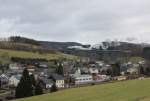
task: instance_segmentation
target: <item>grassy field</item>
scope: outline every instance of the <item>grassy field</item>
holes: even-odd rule
[[[61,53],[58,52],[54,53],[44,53],[42,54],[30,52],[22,51],[8,50],[0,49],[0,57],[13,57],[28,58],[34,58],[32,59],[36,58],[40,58],[49,60],[56,59],[66,58],[67,59],[76,59],[79,57],[74,56]]]
[[[142,80],[136,80],[126,81],[114,83],[110,83],[106,84],[98,85],[87,87],[76,88],[60,91],[55,93],[38,96],[33,97],[29,98],[16,100],[17,101],[150,101],[150,79],[146,79]]]

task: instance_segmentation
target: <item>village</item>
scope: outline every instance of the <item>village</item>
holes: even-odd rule
[[[150,72],[149,68],[147,68],[147,65],[145,61],[139,61],[138,63],[134,63],[130,62],[119,64],[121,63],[116,63],[108,64],[103,61],[92,61],[88,58],[83,58],[77,61],[73,60],[49,61],[33,61],[29,63],[23,62],[21,61],[13,62],[7,65],[1,65],[0,86],[0,92],[2,96],[2,97],[6,97],[11,98],[9,99],[15,98],[15,90],[19,83],[22,76],[22,73],[25,68],[28,70],[30,75],[34,76],[34,77],[36,81],[40,81],[40,84],[44,92],[45,93],[49,93],[51,88],[54,83],[58,89],[59,90],[75,87],[85,86],[111,82],[118,81],[128,80],[133,79],[138,79],[136,78],[142,79],[145,77],[149,76]]]

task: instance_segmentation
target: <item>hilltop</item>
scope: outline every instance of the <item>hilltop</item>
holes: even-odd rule
[[[150,79],[145,79],[143,80],[135,80],[127,81],[112,83],[105,84],[92,86],[86,87],[76,88],[65,90],[50,94],[40,95],[42,96],[37,96],[29,98],[15,100],[18,101],[149,101],[150,99],[150,86],[149,88],[150,83]]]

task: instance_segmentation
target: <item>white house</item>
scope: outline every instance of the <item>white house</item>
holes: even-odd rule
[[[39,67],[44,68],[48,68],[49,65],[51,65],[47,62],[40,62]]]
[[[75,84],[77,85],[80,84],[91,83],[93,80],[91,75],[76,75],[74,76],[75,80]]]
[[[79,67],[78,70],[77,69],[74,75],[81,75],[81,71]]]
[[[8,75],[3,73],[4,74],[0,75],[0,81],[1,85],[0,83],[1,87],[2,88],[7,88],[8,87],[9,77]]]
[[[138,68],[133,68],[135,67],[131,68],[128,68],[127,71],[129,74],[138,74]]]
[[[99,72],[100,71],[96,68],[90,68],[89,71],[91,74],[98,74]]]
[[[75,81],[75,83],[76,85],[88,83],[93,81],[92,76],[93,75],[87,75],[89,74],[83,75],[81,75],[81,71],[80,68],[78,68],[75,73],[76,74],[72,75]]]
[[[96,62],[99,66],[103,66],[104,64],[104,62],[102,61],[96,61]]]
[[[64,88],[65,84],[64,76],[63,78],[62,76],[55,74],[57,75],[52,75],[53,80],[54,78],[55,83],[58,88]]]
[[[14,64],[10,64],[9,67],[9,69],[13,70],[17,70],[21,68],[21,66],[19,64],[15,63]]]
[[[129,68],[127,70],[128,73],[131,74],[138,74],[139,72],[139,66],[141,65],[137,64],[130,64]]]
[[[59,88],[64,88],[64,79],[57,79],[56,82],[56,86]]]
[[[14,75],[9,78],[9,85],[12,86],[17,87],[17,86],[20,81],[21,77],[21,75],[17,74],[19,75]]]

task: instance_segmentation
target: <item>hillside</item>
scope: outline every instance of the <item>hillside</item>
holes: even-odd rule
[[[149,44],[137,43],[124,42],[116,41],[112,41],[108,42],[106,41],[93,45],[84,45],[80,43],[70,42],[48,42],[40,41],[41,46],[42,46],[47,49],[60,51],[67,54],[78,55],[76,56],[90,57],[92,59],[98,59],[107,61],[112,62],[109,60],[117,59],[114,61],[118,61],[120,58],[129,56],[133,56],[144,57],[143,49],[150,46]],[[148,56],[150,55],[145,55]],[[111,53],[111,57],[110,55]],[[112,57],[114,58],[111,58]]]
[[[69,54],[81,57],[88,57],[92,60],[104,60],[105,62],[112,63],[117,61],[121,62],[126,60],[129,57],[143,57],[149,59],[150,59],[150,54],[149,56],[150,50],[149,48],[150,46],[149,44],[138,43],[134,43],[117,41],[107,41],[101,42],[97,44],[93,45],[84,45],[80,43],[74,42],[60,42],[44,41],[40,41],[32,39],[21,37],[15,36],[7,39],[1,39],[0,44],[0,49],[19,50],[31,52],[42,53],[50,53],[50,54],[57,51],[61,52],[65,54]]]
[[[55,59],[77,59],[78,57],[72,55],[68,55],[61,52],[59,52],[55,50],[53,50],[46,48],[37,41],[33,39],[17,36],[11,36],[13,37],[4,38],[0,38],[0,62],[7,63],[9,58],[14,57],[21,58],[38,59],[54,60]]]
[[[99,85],[92,86],[88,87],[76,88],[60,91],[55,93],[38,96],[33,97],[29,98],[16,100],[17,101],[150,101],[150,79],[146,79],[142,80],[136,80],[120,82],[115,83],[111,83]]]
[[[0,57],[10,57],[8,58],[12,57],[25,58],[31,58],[32,59],[36,58],[40,59],[38,58],[50,60],[57,59],[65,58],[66,59],[77,59],[77,57],[75,56],[64,54],[59,52],[51,53],[46,53],[32,52],[22,51],[12,50],[0,49]]]

